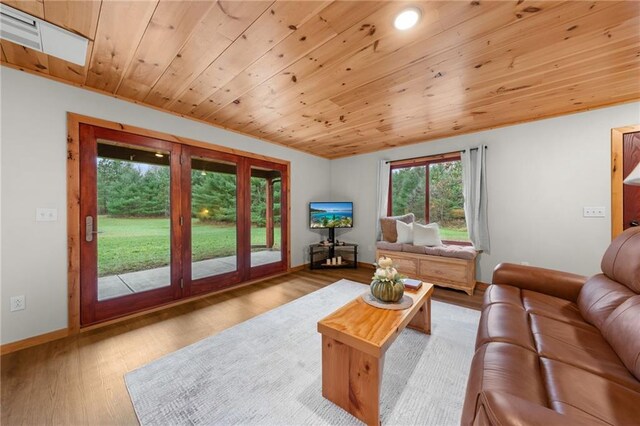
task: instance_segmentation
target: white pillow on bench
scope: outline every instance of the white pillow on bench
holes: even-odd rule
[[[415,223],[413,227],[413,244],[419,246],[441,246],[443,245],[441,240],[439,231],[439,227],[437,223],[432,223],[425,225]]]
[[[412,244],[414,239],[413,232],[413,227],[414,223],[410,223],[408,224],[401,221],[397,219],[396,224],[397,238],[396,243],[407,244]]]
[[[400,221],[396,221],[397,239],[396,243],[407,244],[412,244],[418,246],[443,246],[439,232],[439,227],[437,223],[431,223],[426,225],[422,225],[418,223],[411,223],[407,224]]]

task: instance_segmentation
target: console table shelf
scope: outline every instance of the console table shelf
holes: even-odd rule
[[[310,269],[331,269],[348,268],[357,269],[357,244],[347,243],[341,243],[339,244],[331,244],[327,245],[321,244],[312,244],[309,246],[310,260]],[[338,257],[342,257],[342,264],[339,265],[327,264],[327,259],[337,258]]]

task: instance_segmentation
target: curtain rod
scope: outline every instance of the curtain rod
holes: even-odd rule
[[[394,160],[390,160],[386,161],[387,164],[396,162],[407,161],[421,158],[428,157],[443,155],[455,154],[457,153],[466,152],[466,149],[463,149],[463,150],[447,152],[446,153],[432,154],[424,156],[415,157],[402,159]],[[472,148],[468,149],[471,151],[480,149],[476,147],[477,148]],[[484,149],[488,149],[488,145],[483,145]]]

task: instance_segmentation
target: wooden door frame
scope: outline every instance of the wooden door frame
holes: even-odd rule
[[[619,234],[623,232],[623,172],[623,142],[624,134],[638,132],[640,132],[640,125],[631,125],[612,129],[611,132],[611,229],[612,239],[616,238]]]
[[[144,311],[125,316],[88,327],[81,328],[80,315],[80,241],[81,237],[80,202],[80,124],[86,124],[138,135],[155,138],[190,146],[215,150],[220,152],[233,154],[253,159],[266,161],[279,164],[285,167],[287,171],[286,176],[287,199],[290,199],[290,162],[280,159],[231,148],[156,131],[87,116],[67,111],[67,247],[68,259],[67,264],[68,286],[68,335],[78,334],[83,330],[92,329],[128,319],[135,316],[184,303],[188,301],[207,296],[211,293],[190,298],[186,298]],[[287,247],[286,257],[287,261],[285,273],[291,270],[290,259],[290,247]],[[290,223],[286,231],[288,241],[290,241]],[[251,281],[238,284],[239,286],[251,284]],[[290,218],[290,202],[286,212]]]

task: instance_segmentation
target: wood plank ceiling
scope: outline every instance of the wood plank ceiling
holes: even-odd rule
[[[2,40],[2,63],[90,88],[328,158],[336,158],[639,99],[640,95],[640,3],[633,1],[576,1],[556,2],[535,0],[414,2],[392,1],[109,1],[2,1],[12,6],[90,38],[87,65],[82,67]],[[423,15],[417,27],[403,32],[393,28],[394,16],[407,5],[418,5]]]

